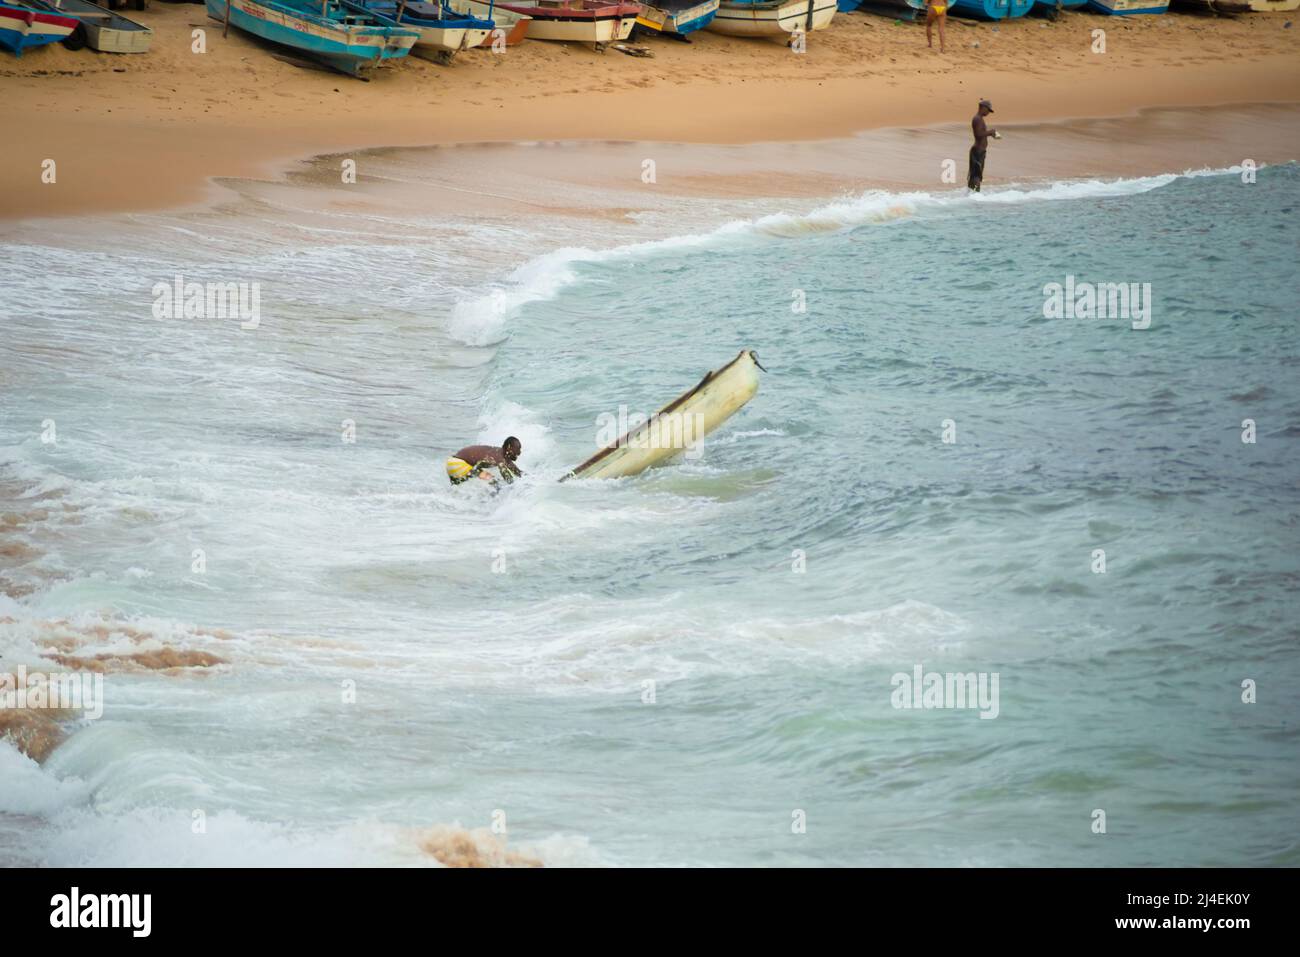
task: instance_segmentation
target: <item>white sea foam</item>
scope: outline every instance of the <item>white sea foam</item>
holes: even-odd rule
[[[501,635],[483,635],[471,643],[442,642],[426,650],[425,670],[435,671],[451,686],[494,688],[503,691],[561,696],[636,695],[646,678],[664,685],[689,679],[753,676],[789,668],[833,663],[839,667],[941,655],[961,646],[970,626],[960,616],[912,599],[885,608],[842,614],[756,617],[739,609],[689,604],[684,594],[670,594],[628,601],[583,594],[567,594],[500,616]]]
[[[898,193],[871,189],[856,197],[822,205],[803,212],[779,212],[751,219],[730,221],[708,232],[673,236],[598,250],[579,247],[564,247],[532,259],[514,271],[505,285],[453,307],[450,334],[471,345],[486,345],[501,341],[508,318],[527,304],[552,298],[580,278],[581,265],[630,259],[696,247],[706,248],[764,236],[790,237],[851,229],[863,226],[978,207],[1092,199],[1133,195],[1161,188],[1180,179],[1239,173],[1240,167],[1216,170],[1206,169],[1126,179],[1053,182],[1045,185],[1010,186],[974,194],[963,188],[937,192],[918,191]]]
[[[728,433],[716,438],[707,439],[709,445],[716,446],[726,446],[751,439],[772,436],[784,436],[788,434],[782,430],[764,428],[753,430],[741,430]]]
[[[454,821],[446,825],[424,820],[411,825],[368,818],[308,825],[262,820],[226,808],[202,781],[213,772],[188,754],[140,747],[140,741],[115,745],[104,738],[131,734],[126,729],[91,729],[74,736],[44,768],[1,739],[0,745],[0,865],[87,866],[440,866],[439,858],[431,851],[448,836],[464,835],[484,846],[483,837]],[[509,839],[507,850],[549,866],[591,866],[603,863],[583,835],[553,834],[536,841]]]
[[[4,739],[0,738],[0,794],[0,813],[34,815],[46,815],[65,807],[85,804],[89,792],[84,782],[75,778],[62,779],[47,771]],[[0,858],[0,867],[5,862]]]
[[[545,461],[554,447],[549,428],[544,424],[537,421],[535,413],[514,402],[497,397],[489,401],[480,416],[478,440],[483,444],[500,445],[508,435],[519,439],[524,452],[521,462],[521,469],[524,461]]]

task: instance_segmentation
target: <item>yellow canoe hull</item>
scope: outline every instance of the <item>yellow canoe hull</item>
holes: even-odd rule
[[[633,476],[700,448],[698,443],[752,399],[758,390],[760,366],[754,351],[746,349],[728,364],[707,374],[701,382],[666,406],[644,423],[627,431],[614,444],[603,448],[563,478],[613,478]]]

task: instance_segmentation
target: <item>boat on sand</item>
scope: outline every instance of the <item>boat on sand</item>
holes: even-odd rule
[[[837,0],[723,0],[716,15],[706,28],[712,32],[735,36],[776,37],[788,34],[806,33],[828,28],[837,11]]]
[[[495,26],[493,21],[455,12],[438,3],[408,2],[401,0],[366,0],[367,8],[395,22],[398,26],[416,31],[420,35],[411,49],[411,54],[444,63],[449,62],[456,52],[479,46],[488,38]]]
[[[78,28],[80,21],[70,16],[26,7],[0,3],[0,46],[20,57],[24,49],[62,41]]]
[[[100,52],[123,53],[147,53],[154,33],[150,28],[87,0],[24,0],[27,6],[76,18],[81,25],[62,42],[70,49],[79,49],[85,46]]]
[[[399,27],[390,20],[348,0],[204,0],[209,17],[231,24],[260,38],[281,44],[347,74],[360,77],[385,60],[406,56],[419,37],[417,32]]]
[[[531,16],[527,35],[532,39],[593,43],[602,53],[608,43],[628,39],[641,9],[640,3],[606,2],[602,0],[529,0],[529,2],[515,2],[497,3],[497,9]]]
[[[495,25],[489,40],[483,46],[489,46],[499,37],[503,37],[506,46],[515,46],[526,38],[531,17],[527,15],[503,9],[492,0],[446,0],[446,6],[456,12],[470,15],[482,20],[492,20]]]

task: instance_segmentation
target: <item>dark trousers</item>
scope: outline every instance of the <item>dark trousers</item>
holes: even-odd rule
[[[969,153],[968,179],[967,184],[969,189],[976,191],[980,190],[984,173],[986,150],[979,150],[973,145]]]

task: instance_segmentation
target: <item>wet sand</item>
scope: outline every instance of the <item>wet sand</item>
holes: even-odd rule
[[[201,198],[207,204],[243,198],[294,211],[296,216],[371,213],[400,220],[411,215],[500,218],[504,221],[533,214],[566,215],[622,220],[643,210],[667,209],[683,201],[736,201],[787,198],[821,199],[859,194],[866,189],[944,191],[963,185],[970,134],[964,123],[929,127],[880,129],[834,140],[741,144],[594,142],[475,143],[429,147],[386,147],[313,156],[251,177],[216,177]],[[1300,104],[1145,110],[1133,116],[1033,123],[999,123],[1005,137],[991,144],[986,174],[990,188],[1058,179],[1115,178],[1238,166],[1248,160],[1264,166],[1300,158]],[[13,219],[0,223],[0,240],[29,241],[39,234],[41,219]],[[82,230],[63,217],[59,231],[65,238],[84,231],[88,249],[99,243],[97,217],[88,217]],[[355,164],[356,181],[343,181],[344,163]],[[644,174],[647,160],[654,162],[652,182]]]
[[[930,127],[880,129],[836,140],[741,144],[598,142],[458,145],[435,148],[391,148],[322,156],[295,166],[285,179],[297,190],[311,186],[322,209],[343,210],[363,201],[369,210],[461,214],[469,207],[478,214],[507,216],[535,211],[619,217],[681,199],[729,199],[836,196],[873,188],[896,190],[945,190],[964,182],[970,135],[965,123]],[[1285,162],[1300,157],[1300,106],[1263,105],[1143,111],[1134,116],[1053,122],[999,124],[1005,137],[991,145],[988,166],[989,185],[1067,178],[1129,177],[1190,170]],[[403,160],[404,177],[367,176],[368,158],[383,158],[386,171]],[[241,183],[240,190],[275,202],[281,191],[269,180],[264,185]],[[344,184],[339,173],[346,158],[357,162],[358,182]],[[652,183],[643,176],[647,161],[654,161]]]

